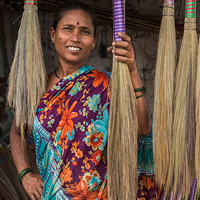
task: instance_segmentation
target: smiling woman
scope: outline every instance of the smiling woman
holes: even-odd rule
[[[33,123],[32,133],[35,141],[35,148],[37,165],[40,172],[39,175],[32,173],[28,160],[27,151],[21,148],[20,132],[16,127],[16,122],[14,119],[10,134],[11,147],[14,160],[23,185],[28,194],[32,200],[39,199],[65,199],[80,200],[84,199],[91,200],[108,200],[107,183],[107,146],[109,115],[111,93],[110,82],[110,74],[107,72],[101,72],[85,64],[87,58],[94,47],[97,39],[95,32],[97,23],[96,18],[93,12],[87,5],[77,2],[67,2],[60,6],[55,15],[53,25],[50,30],[51,39],[55,46],[59,60],[59,65],[57,69],[49,75],[46,94],[42,98],[36,111],[36,116]],[[123,33],[117,33],[124,40],[113,43],[107,50],[117,55],[118,60],[125,63],[129,66],[129,70],[134,88],[142,88],[142,84],[136,66],[134,52],[130,37]],[[141,97],[138,101],[138,114],[140,122],[140,134],[147,135],[150,131],[150,116],[149,105],[143,90],[138,90],[137,95]]]
[[[81,10],[72,10],[74,11],[69,11],[65,13],[55,28],[52,27],[50,31],[52,41],[55,45],[56,50],[59,58],[60,64],[57,71],[59,77],[63,77],[84,65],[86,58],[89,56],[90,52],[94,47],[96,40],[96,36],[94,36],[94,29],[90,15]],[[62,71],[63,66],[64,64],[64,68],[69,70]]]

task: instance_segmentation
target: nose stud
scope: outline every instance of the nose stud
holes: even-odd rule
[[[78,41],[81,42],[81,39],[79,37]]]

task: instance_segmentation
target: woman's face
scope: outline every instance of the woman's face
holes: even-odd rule
[[[68,64],[80,65],[81,68],[85,63],[86,58],[88,57],[91,51],[94,47],[93,43],[97,42],[96,41],[96,37],[94,37],[94,28],[91,20],[90,15],[81,10],[74,10],[70,11],[67,11],[63,16],[57,25],[57,27],[55,31],[52,27],[50,31],[51,34],[52,42],[55,43],[55,48],[58,54],[58,55],[60,62]]]

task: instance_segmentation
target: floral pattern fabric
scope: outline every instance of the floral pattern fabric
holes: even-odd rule
[[[156,200],[157,198],[156,186],[155,179],[154,175],[147,175],[143,173],[141,173],[138,180],[138,187],[137,196],[137,200]]]
[[[60,200],[64,199],[75,200],[107,200],[107,145],[108,131],[109,113],[111,93],[108,73],[101,72],[89,66],[83,66],[83,67],[65,77],[52,87],[43,97],[37,109],[32,131],[34,137],[35,143],[36,161],[41,177],[44,182],[43,192],[42,192],[41,200]],[[138,187],[138,199],[144,198],[142,194],[146,195],[152,188],[146,187],[145,181],[150,180],[144,178],[146,174],[141,174],[139,178]],[[153,186],[154,180],[153,178],[150,186]],[[143,152],[139,146],[138,152]],[[152,136],[150,134],[147,138]]]
[[[148,175],[153,175],[155,170],[154,169],[153,149],[153,143],[152,128],[151,128],[150,133],[146,136],[142,136],[141,134],[138,138],[138,174],[142,174],[141,173]],[[151,118],[153,118],[152,115]]]
[[[42,179],[45,183],[41,199],[70,199],[74,200],[89,199],[102,200],[107,199],[107,189],[106,185],[107,181],[107,145],[110,98],[109,76],[106,73],[98,71],[89,66],[85,66],[62,79],[47,92],[42,99],[37,109],[36,116],[32,132],[35,140],[36,152],[36,160]]]

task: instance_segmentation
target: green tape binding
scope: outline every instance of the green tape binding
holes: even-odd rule
[[[186,0],[185,3],[185,18],[196,18],[196,0]]]

